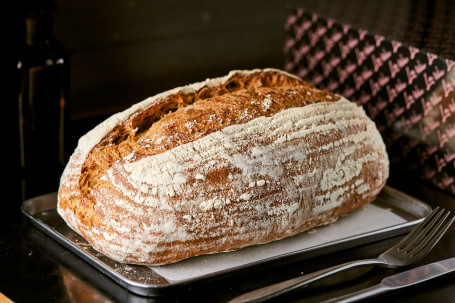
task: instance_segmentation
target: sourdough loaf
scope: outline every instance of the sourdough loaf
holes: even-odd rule
[[[235,250],[247,246],[278,240],[330,222],[374,200],[388,178],[388,158],[383,141],[374,124],[360,107],[338,95],[317,89],[293,75],[274,69],[234,71],[225,77],[213,79],[161,93],[111,117],[81,138],[62,176],[58,197],[58,212],[72,229],[81,234],[96,250],[119,262],[151,265],[166,264],[197,255]]]

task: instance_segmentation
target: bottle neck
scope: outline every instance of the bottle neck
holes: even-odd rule
[[[27,17],[25,26],[26,32],[26,37],[25,41],[27,45],[40,45],[47,44],[51,41],[52,37],[52,16],[49,14],[38,14],[40,15],[31,16]]]

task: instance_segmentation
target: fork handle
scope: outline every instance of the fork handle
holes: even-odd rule
[[[384,264],[380,259],[365,259],[345,263],[324,269],[316,272],[301,276],[252,291],[239,296],[229,301],[228,303],[249,303],[260,302],[277,297],[278,296],[296,289],[339,272],[360,266],[377,265]]]

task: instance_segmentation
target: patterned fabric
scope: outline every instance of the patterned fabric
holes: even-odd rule
[[[295,74],[318,87],[338,93],[363,106],[367,113],[375,122],[386,144],[392,167],[407,172],[411,172],[450,193],[455,195],[455,62],[384,37],[321,17],[315,14],[309,14],[298,8],[290,12],[284,26],[288,35],[284,49],[286,56],[285,70]]]

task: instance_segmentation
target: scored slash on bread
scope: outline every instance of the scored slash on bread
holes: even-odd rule
[[[234,71],[225,77],[213,79],[168,91],[147,99],[125,111],[113,116],[82,137],[62,176],[58,198],[58,211],[70,227],[87,239],[95,249],[120,262],[153,265],[170,263],[197,255],[235,250],[248,246],[278,240],[335,220],[341,215],[348,213],[372,201],[385,184],[389,173],[387,153],[381,137],[374,124],[360,107],[338,95],[318,89],[292,75],[276,69]]]

